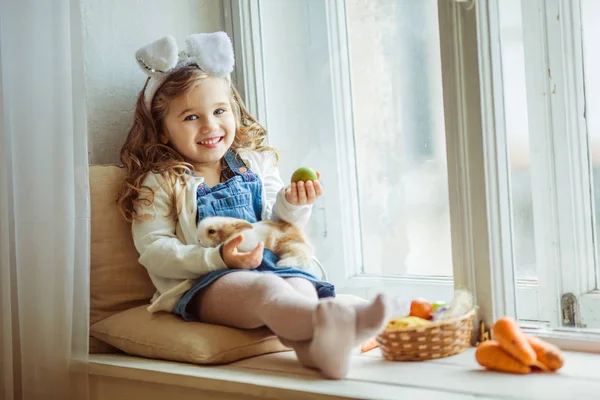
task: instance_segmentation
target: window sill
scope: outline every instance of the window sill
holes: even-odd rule
[[[154,386],[148,390],[154,392],[160,387],[170,387],[182,394],[178,399],[188,399],[181,390],[186,389],[198,398],[198,393],[213,393],[210,398],[239,396],[245,398],[368,398],[389,399],[408,398],[431,399],[471,399],[483,396],[487,398],[538,398],[542,399],[591,398],[600,393],[600,355],[587,353],[565,352],[565,367],[556,374],[535,374],[521,376],[484,371],[474,361],[474,349],[470,349],[459,355],[434,361],[408,363],[383,361],[377,348],[367,354],[354,356],[352,369],[347,379],[342,381],[323,380],[316,372],[301,367],[291,352],[271,354],[253,358],[222,366],[201,366],[145,359],[121,355],[90,355],[90,373],[91,400],[102,399],[96,380],[108,379],[127,380],[141,390],[143,382]]]

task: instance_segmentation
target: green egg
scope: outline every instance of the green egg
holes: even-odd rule
[[[307,167],[299,167],[293,174],[291,180],[291,182],[307,181],[316,180],[318,179],[316,171],[314,169]]]
[[[443,307],[447,306],[446,302],[442,301],[437,301],[433,303],[432,302],[432,307],[434,312],[438,309],[442,307]]]

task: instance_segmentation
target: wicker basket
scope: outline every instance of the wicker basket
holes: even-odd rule
[[[433,322],[429,325],[387,329],[378,335],[376,340],[385,359],[395,361],[419,361],[446,357],[460,353],[470,347],[471,336],[476,309],[472,309],[462,316],[451,319]]]

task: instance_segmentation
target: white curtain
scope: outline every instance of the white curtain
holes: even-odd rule
[[[2,400],[39,399],[86,399],[88,395],[85,369],[87,358],[89,294],[89,197],[82,31],[80,0],[0,0],[0,314],[0,387]]]

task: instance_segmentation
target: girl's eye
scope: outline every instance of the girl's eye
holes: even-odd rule
[[[186,116],[184,120],[186,121],[190,121],[195,120],[198,118],[196,115],[188,115],[190,116]]]
[[[225,110],[221,108],[216,110],[215,109],[214,115],[219,115],[225,112]]]

